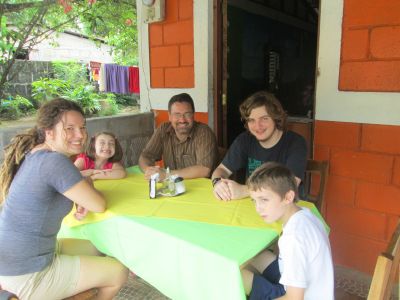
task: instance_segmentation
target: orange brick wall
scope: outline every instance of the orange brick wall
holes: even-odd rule
[[[400,126],[378,125],[324,121],[316,121],[314,141],[314,158],[324,160],[329,160],[330,166],[326,199],[326,213],[327,221],[331,228],[331,244],[335,264],[342,265],[372,274],[377,257],[386,247],[400,214],[400,138]]]
[[[193,36],[193,0],[166,0],[166,18],[163,22],[151,24],[149,28],[150,75],[151,83],[152,88],[194,88],[194,59]]]
[[[157,127],[162,123],[168,121],[168,111],[166,110],[153,110],[153,111],[155,115],[155,119],[156,127]],[[201,122],[205,124],[208,124],[208,113],[198,112],[196,112],[194,117],[196,121]]]
[[[344,5],[342,29],[341,61],[339,81],[339,89],[347,91],[400,91],[400,1],[396,0],[382,0],[376,1],[354,0],[344,0]]]

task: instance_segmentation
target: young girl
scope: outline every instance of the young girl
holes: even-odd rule
[[[89,177],[94,180],[97,179],[118,179],[126,177],[126,172],[123,166],[120,162],[123,155],[122,147],[113,133],[107,132],[100,132],[91,138],[86,153],[79,154],[75,161],[75,165],[81,172],[82,176]]]
[[[63,299],[95,287],[99,288],[96,299],[113,299],[127,279],[128,271],[120,262],[110,257],[103,257],[89,241],[76,239],[56,239],[63,219],[70,211],[74,203],[85,210],[102,213],[106,208],[106,199],[91,184],[90,178],[85,180],[70,160],[71,156],[81,153],[87,137],[85,122],[82,109],[74,102],[62,99],[55,99],[44,104],[39,110],[37,125],[28,132],[17,135],[5,149],[5,157],[0,169],[0,184],[1,188],[0,203],[4,202],[0,215],[0,287],[16,295],[21,299]],[[84,211],[79,217],[84,217]]]

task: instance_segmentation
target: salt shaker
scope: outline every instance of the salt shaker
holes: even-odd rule
[[[152,174],[149,181],[149,197],[152,199],[156,198],[157,192],[156,185],[159,177],[159,173],[154,173],[156,174]]]
[[[176,177],[174,181],[175,185],[175,195],[178,195],[184,193],[186,191],[185,186],[183,180],[183,178],[181,177]]]

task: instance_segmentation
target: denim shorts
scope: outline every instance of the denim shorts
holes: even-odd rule
[[[251,294],[250,292],[249,300],[271,300],[282,296],[286,293],[283,285],[279,283],[280,278],[281,276],[279,268],[278,259],[276,259],[265,269],[261,275],[254,274],[252,285]]]

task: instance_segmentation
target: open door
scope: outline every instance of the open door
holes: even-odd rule
[[[314,96],[318,25],[319,17],[319,0],[214,0],[214,103],[213,107],[214,129],[220,146],[228,147],[239,134],[245,130],[240,121],[239,105],[250,95],[257,91],[268,90],[276,95],[289,115],[289,121],[290,129],[303,135],[309,143],[311,150],[313,116],[314,110]]]
[[[224,147],[228,147],[227,136],[227,76],[228,78],[227,69],[227,0],[214,0],[214,79],[214,131],[217,137],[218,145]]]

